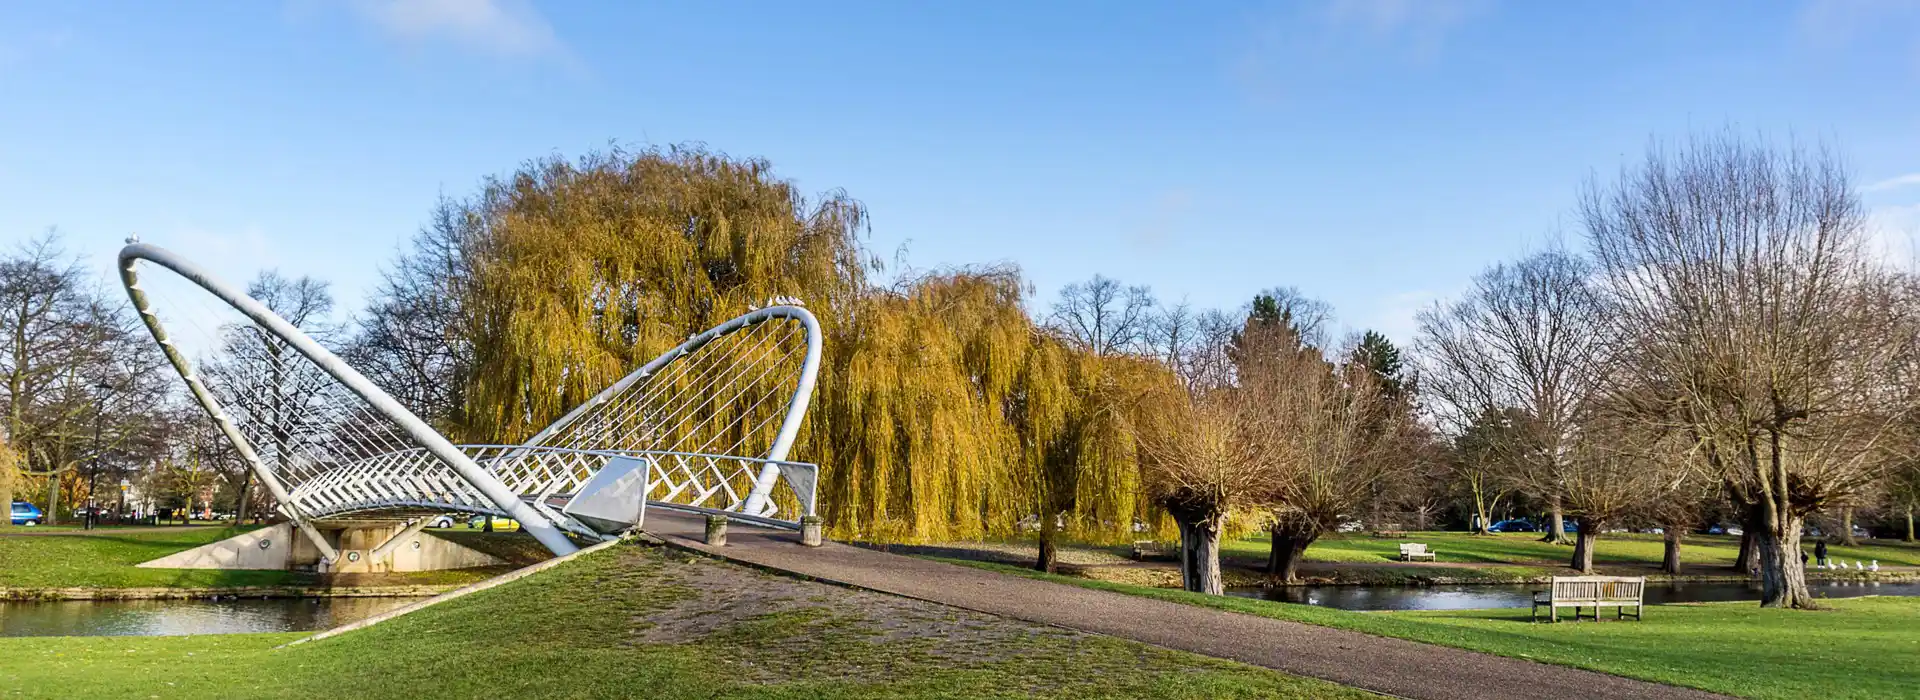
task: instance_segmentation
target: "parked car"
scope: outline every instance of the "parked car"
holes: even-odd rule
[[[10,521],[12,525],[29,527],[36,526],[42,522],[44,518],[43,512],[31,503],[21,502],[12,502],[10,510]]]
[[[518,522],[512,519],[496,517],[493,522],[494,531],[515,530],[519,528]],[[486,521],[486,516],[482,515],[473,515],[466,522],[468,529],[477,529],[482,527]]]
[[[1538,527],[1528,521],[1520,519],[1511,519],[1498,522],[1489,527],[1489,531],[1502,533],[1513,532],[1534,532],[1538,531]]]
[[[452,528],[456,520],[453,514],[443,514],[433,518],[429,523],[427,527],[436,528]]]

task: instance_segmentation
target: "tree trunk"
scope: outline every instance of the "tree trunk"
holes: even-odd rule
[[[1056,537],[1056,522],[1049,518],[1043,517],[1039,535],[1039,550],[1037,560],[1034,566],[1035,570],[1049,574],[1056,573],[1057,562]]]
[[[1758,573],[1757,541],[1756,541],[1755,528],[1749,527],[1744,530],[1741,539],[1739,553],[1735,563],[1736,570],[1751,575]]]
[[[1911,543],[1916,541],[1914,508],[1910,503],[1905,509],[1906,532],[1904,539],[1905,542]]]
[[[1802,518],[1797,516],[1780,517],[1779,526],[1760,529],[1755,537],[1760,567],[1762,594],[1761,606],[1768,607],[1811,609],[1817,607],[1807,588],[1800,541]]]
[[[494,532],[494,520],[493,516],[489,515],[485,517],[482,531],[488,533]]]
[[[1554,543],[1565,543],[1569,540],[1566,535],[1564,525],[1565,519],[1560,500],[1557,496],[1550,500],[1550,524],[1540,541]]]
[[[1662,571],[1673,576],[1682,574],[1681,565],[1681,554],[1682,536],[1680,528],[1669,526],[1664,529],[1664,549]]]
[[[1575,544],[1570,567],[1579,571],[1584,575],[1593,575],[1593,550],[1594,542],[1597,537],[1598,528],[1595,524],[1581,519],[1579,523],[1579,530],[1575,536]]]
[[[1847,546],[1858,546],[1858,541],[1853,532],[1853,510],[1852,506],[1845,506],[1841,508],[1841,543]]]
[[[1216,595],[1224,593],[1219,557],[1219,537],[1224,518],[1216,516],[1211,518],[1176,518],[1181,538],[1181,569],[1184,590]]]
[[[1298,580],[1297,570],[1305,549],[1316,539],[1315,535],[1298,533],[1290,531],[1284,534],[1277,530],[1273,534],[1273,540],[1267,570],[1269,575],[1280,581],[1293,582]]]
[[[56,471],[48,476],[48,505],[44,512],[44,525],[57,525],[57,515],[59,499],[60,473]]]
[[[1477,534],[1484,535],[1490,535],[1491,518],[1491,507],[1485,495],[1485,490],[1476,480],[1472,488],[1474,512],[1477,521],[1474,525]]]
[[[253,476],[250,470],[246,475],[239,491],[239,498],[236,508],[236,515],[235,526],[241,526],[245,525],[250,514],[250,502],[252,494]]]
[[[5,463],[4,460],[0,460],[0,504],[4,504],[8,508],[7,517],[0,519],[0,531],[4,531],[12,527],[11,510],[11,505],[14,499],[14,482],[17,477],[16,470],[13,465]],[[4,449],[4,445],[0,445],[0,449]]]

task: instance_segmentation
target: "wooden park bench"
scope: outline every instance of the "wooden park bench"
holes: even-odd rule
[[[1132,543],[1132,559],[1144,561],[1150,558],[1169,556],[1170,548],[1162,543],[1150,540],[1143,540]]]
[[[1422,543],[1401,543],[1399,547],[1400,561],[1437,561],[1437,554],[1428,550],[1426,545]]]
[[[1573,607],[1576,621],[1580,619],[1582,607],[1592,607],[1592,619],[1598,621],[1600,607],[1613,605],[1617,610],[1617,618],[1624,619],[1627,605],[1635,608],[1634,618],[1638,620],[1642,618],[1645,577],[1582,576],[1570,577],[1556,577],[1551,578],[1550,590],[1536,592],[1533,601],[1533,619],[1538,622],[1538,607],[1549,607],[1551,621],[1558,622],[1557,612],[1559,607]]]

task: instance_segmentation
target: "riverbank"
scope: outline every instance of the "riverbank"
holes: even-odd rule
[[[290,586],[183,587],[87,588],[0,588],[0,601],[19,602],[245,599],[415,597],[436,595],[460,587],[462,583],[374,586],[347,586],[325,585]],[[499,566],[483,570],[465,570],[480,580],[509,570]]]
[[[503,559],[503,566],[423,572],[327,575],[296,571],[139,568],[140,563],[230,537],[247,529],[216,527],[166,527],[0,536],[0,600],[24,601],[243,598],[413,596],[432,595],[488,578],[546,558],[548,553],[524,533],[491,533],[429,530],[430,535],[446,538]]]
[[[1763,609],[1752,603],[1649,605],[1643,621],[1532,623],[1528,608],[1417,612],[1359,612],[1238,597],[1208,595],[1041,573],[1018,567],[974,561],[954,562],[1009,574],[1233,612],[1337,628],[1579,668],[1746,697],[1785,700],[1809,697],[1852,698],[1914,697],[1920,685],[1920,667],[1912,663],[1914,649],[1920,648],[1920,598],[1870,597],[1822,601],[1826,609],[1811,611]]]
[[[1483,536],[1460,532],[1415,532],[1393,537],[1376,537],[1365,533],[1337,534],[1320,539],[1306,550],[1295,581],[1278,581],[1264,572],[1269,544],[1265,534],[1222,543],[1222,571],[1226,585],[1234,587],[1311,585],[1404,586],[1545,583],[1552,577],[1576,574],[1566,565],[1573,548],[1540,541],[1535,533],[1498,533]],[[1597,574],[1645,577],[1654,582],[1695,583],[1733,583],[1751,579],[1735,566],[1739,537],[1690,534],[1682,547],[1683,574],[1671,575],[1659,571],[1664,549],[1659,535],[1611,533],[1598,539],[1595,556]],[[1085,578],[1148,587],[1179,587],[1178,565],[1170,555],[1135,561],[1128,545],[1094,545],[1063,543],[1058,548],[1059,573]],[[1881,571],[1829,571],[1808,567],[1809,580],[1901,582],[1920,581],[1920,544],[1873,539],[1858,546],[1833,546],[1831,556],[1848,562],[1879,563]],[[1031,567],[1038,551],[1033,540],[942,543],[930,545],[866,545],[895,553]],[[1409,541],[1425,544],[1439,555],[1436,562],[1399,562],[1398,546]]]

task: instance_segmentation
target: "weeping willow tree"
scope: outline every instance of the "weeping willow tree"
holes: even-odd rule
[[[463,440],[488,442],[524,439],[644,361],[772,296],[797,296],[816,312],[826,336],[826,354],[811,411],[791,457],[821,464],[821,511],[835,537],[891,541],[933,541],[1011,534],[1021,520],[1039,516],[1047,542],[1062,529],[1082,539],[1119,538],[1148,513],[1141,499],[1132,433],[1119,427],[1115,400],[1128,387],[1175,380],[1163,367],[1131,358],[1099,358],[1074,350],[1036,325],[1025,310],[1025,284],[1013,268],[960,269],[877,286],[867,276],[879,267],[860,240],[865,210],[842,192],[809,199],[762,161],[734,159],[699,148],[685,147],[534,160],[509,177],[488,179],[470,199],[446,201],[373,301],[369,314],[442,328],[444,341],[386,323],[354,352],[366,363],[399,370],[377,373],[396,396],[458,396],[429,417]],[[731,425],[724,412],[751,409],[717,406],[702,424]]]
[[[489,180],[467,207],[471,276],[464,290],[463,321],[473,355],[467,379],[466,431],[470,435],[512,440],[539,429],[635,367],[698,332],[745,311],[749,304],[778,295],[800,296],[825,312],[818,315],[829,329],[859,292],[864,279],[856,236],[865,216],[859,204],[838,193],[811,202],[787,182],[772,178],[765,161],[730,159],[695,148],[632,153],[616,150],[573,161],[553,158],[532,162],[509,178]]]
[[[1036,326],[1024,310],[1021,277],[1009,267],[958,271],[922,277],[865,297],[854,320],[830,344],[831,369],[813,420],[826,426],[813,446],[825,467],[823,498],[828,504],[829,526],[848,536],[894,541],[948,540],[1011,534],[1019,521],[1035,521],[1042,538],[1041,568],[1051,568],[1052,539],[1063,530],[1080,539],[1112,538],[1126,532],[1144,514],[1132,433],[1123,429],[1118,409],[1130,386],[1176,381],[1166,369],[1132,358],[1098,357],[1075,349]]]

